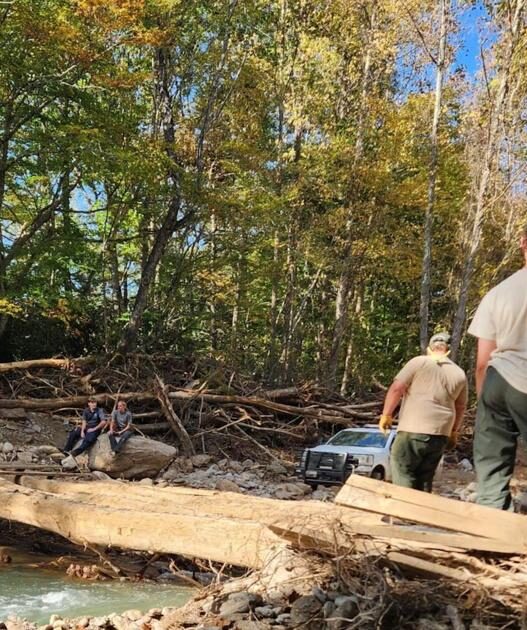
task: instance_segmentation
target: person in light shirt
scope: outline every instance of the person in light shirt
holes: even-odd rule
[[[527,442],[527,225],[520,235],[520,245],[525,265],[518,271],[490,290],[483,298],[477,309],[468,331],[472,335],[478,338],[476,368],[476,387],[478,402],[474,440],[474,461],[477,479],[477,500],[479,504],[506,510],[513,510],[510,481],[513,474],[518,440],[519,435]]]
[[[392,483],[405,487],[431,492],[434,475],[447,446],[455,446],[459,429],[463,420],[467,399],[467,381],[465,372],[449,358],[450,336],[447,332],[440,332],[431,337],[426,355],[414,357],[397,374],[385,397],[383,412],[378,427],[385,433],[392,425],[392,415],[402,398],[396,437],[391,454]]]

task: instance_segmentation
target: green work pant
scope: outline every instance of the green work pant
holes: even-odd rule
[[[518,438],[520,435],[527,442],[527,394],[514,389],[494,368],[489,366],[478,403],[473,451],[477,480],[477,500],[479,504],[506,510],[512,509],[510,483],[514,468]]]
[[[442,435],[434,435],[399,431],[395,439],[391,454],[391,467],[393,483],[400,486],[431,492],[433,479],[436,470],[447,444],[448,438]]]

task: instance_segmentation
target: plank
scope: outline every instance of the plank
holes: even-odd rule
[[[340,505],[375,513],[382,514],[444,529],[514,544],[519,549],[519,553],[527,553],[527,522],[523,516],[512,513],[397,486],[357,475],[351,475],[336,497],[335,502]]]

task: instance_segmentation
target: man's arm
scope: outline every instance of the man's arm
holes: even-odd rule
[[[86,429],[86,425],[87,427],[86,421],[83,416],[83,418],[81,424],[81,438],[83,438],[85,437]]]
[[[475,378],[476,384],[476,390],[478,398],[480,397],[481,391],[488,366],[488,364],[491,354],[497,347],[496,341],[479,338],[478,341],[477,351],[476,370]]]
[[[395,379],[388,390],[385,398],[383,410],[383,416],[392,416],[399,403],[406,392],[408,387],[405,383],[399,380]]]

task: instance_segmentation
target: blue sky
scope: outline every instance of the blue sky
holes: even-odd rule
[[[488,18],[488,14],[483,6],[482,2],[476,2],[475,5],[466,9],[461,16],[460,21],[461,35],[461,46],[456,57],[456,62],[466,70],[468,74],[473,76],[480,68],[480,61],[481,29],[484,21]],[[489,42],[482,42],[486,44]]]

